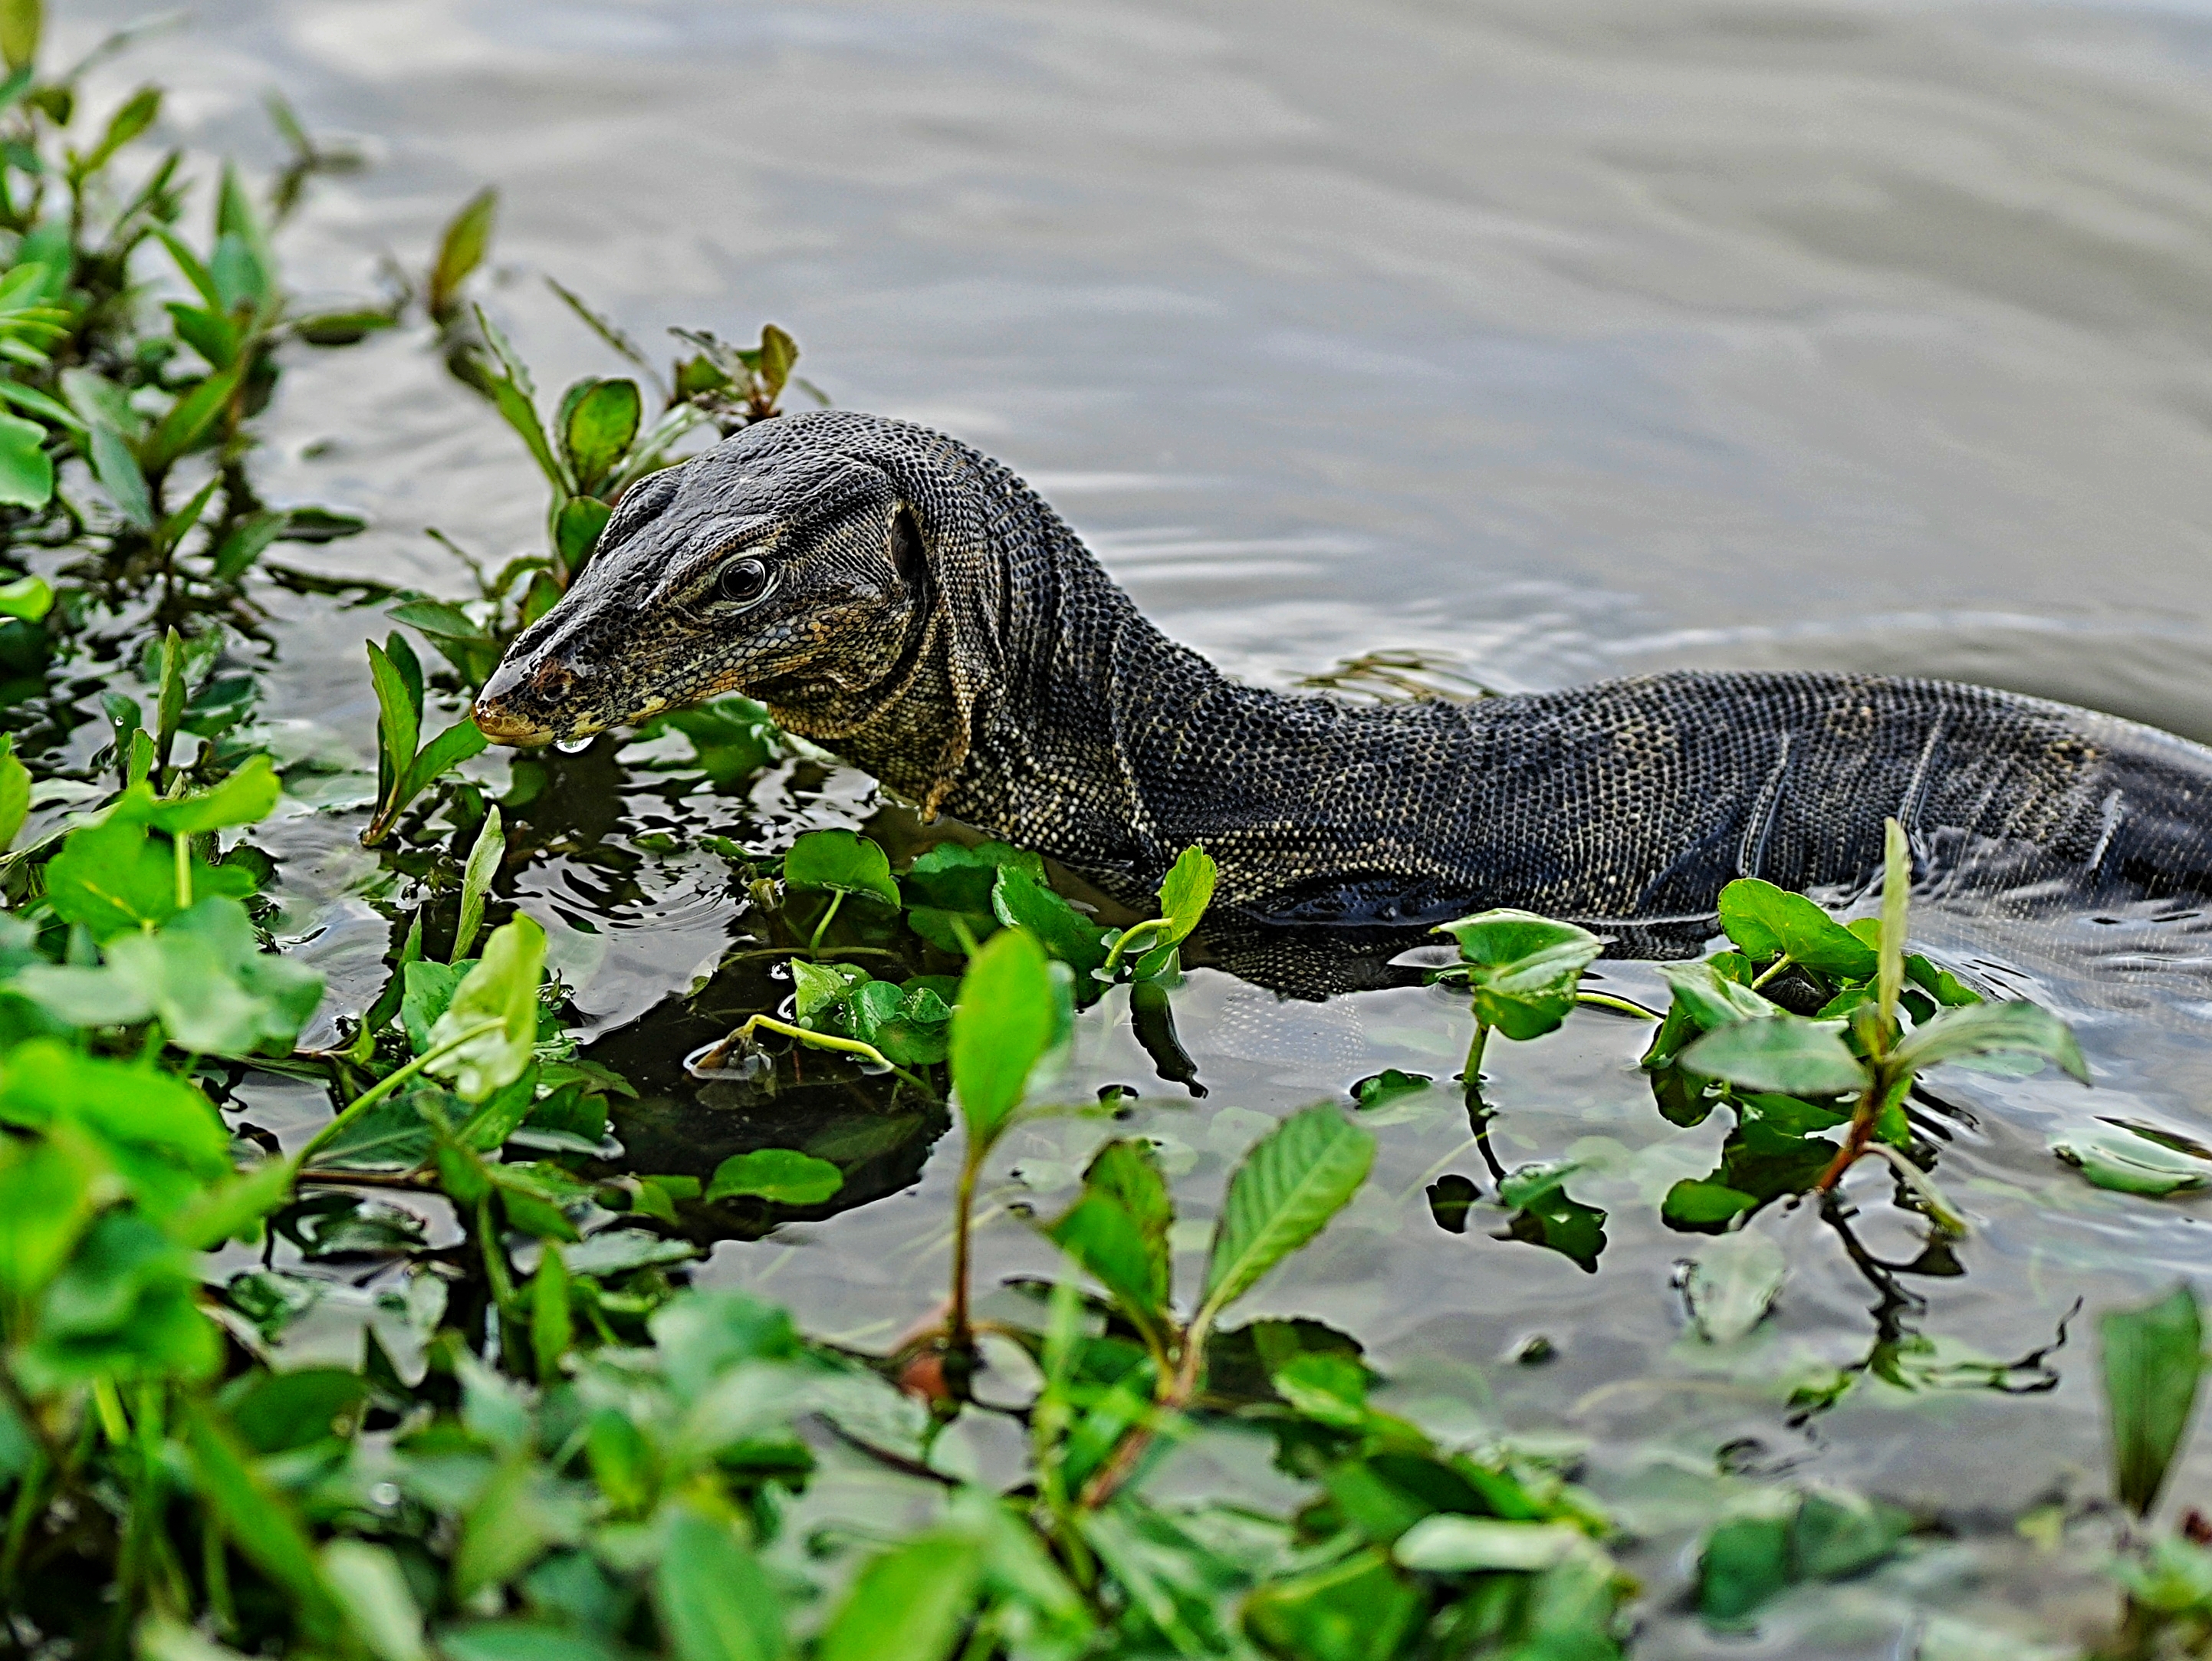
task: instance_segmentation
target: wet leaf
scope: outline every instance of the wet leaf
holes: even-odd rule
[[[1531,1039],[1555,1030],[1572,1009],[1582,974],[1603,950],[1602,942],[1587,930],[1522,911],[1504,908],[1468,916],[1433,931],[1451,934],[1458,943],[1478,1023],[1516,1040]]]
[[[1184,849],[1163,879],[1159,893],[1161,916],[1167,925],[1158,944],[1171,946],[1186,939],[1199,925],[1212,898],[1218,876],[1216,863],[1200,845],[1194,844]]]
[[[2052,1137],[2049,1146],[2058,1159],[2078,1168],[2092,1185],[2114,1191],[2157,1198],[2201,1189],[2212,1183],[2212,1163],[2167,1147],[2124,1127],[2103,1121]]]
[[[1869,1079],[1864,1068],[1833,1028],[1783,1013],[1768,1019],[1741,1020],[1705,1034],[1682,1050],[1678,1062],[1685,1071],[1723,1080],[1741,1089],[1795,1095],[1838,1095],[1865,1089]]]
[[[1378,1548],[1370,1548],[1328,1567],[1261,1585],[1245,1599],[1241,1613],[1245,1631],[1263,1650],[1286,1661],[1386,1661],[1395,1654],[1423,1611],[1421,1595],[1394,1569],[1388,1555]]]
[[[19,834],[28,814],[32,786],[31,774],[16,755],[13,733],[0,739],[0,853],[9,849]]]
[[[1279,1262],[1314,1238],[1363,1184],[1374,1159],[1375,1138],[1325,1104],[1290,1116],[1254,1146],[1231,1177],[1210,1249],[1205,1298],[1208,1309],[1221,1310],[1240,1297]]]
[[[2000,1054],[2031,1055],[2052,1062],[2084,1085],[2090,1082],[2087,1067],[2069,1026],[2054,1014],[2025,1001],[1978,1003],[1942,1010],[1905,1036],[1893,1052],[1896,1062],[1916,1072],[1944,1061]]]
[[[1108,955],[1107,932],[1078,911],[1062,897],[1045,887],[1024,867],[1010,864],[999,867],[991,893],[992,911],[1000,923],[1026,928],[1054,958],[1066,964],[1076,973],[1078,989],[1100,990],[1091,972],[1104,964]]]
[[[844,1185],[843,1173],[836,1164],[792,1149],[766,1148],[730,1156],[717,1165],[703,1196],[710,1202],[742,1196],[758,1196],[781,1206],[813,1206],[832,1198]]]
[[[2102,1378],[2110,1427],[2115,1497],[2141,1517],[2149,1514],[2185,1436],[2196,1409],[2203,1366],[2203,1331],[2196,1293],[2185,1282],[2160,1299],[2139,1307],[2107,1311],[2098,1319]]]
[[[1732,881],[1722,891],[1717,906],[1722,928],[1736,946],[1754,961],[1765,963],[1781,954],[1830,982],[1865,981],[1875,976],[1877,952],[1811,900],[1755,878]]]
[[[464,867],[457,931],[449,961],[457,964],[469,958],[482,925],[485,899],[501,865],[506,846],[501,810],[495,806],[489,808]]]
[[[1789,1523],[1787,1518],[1741,1518],[1722,1523],[1711,1530],[1699,1557],[1697,1594],[1698,1611],[1712,1624],[1724,1628],[1743,1626],[1750,1615],[1787,1587],[1790,1580]]]
[[[881,847],[847,829],[810,831],[801,836],[785,855],[782,873],[787,885],[793,889],[863,896],[895,908],[900,904],[900,890],[891,879],[888,860]]]
[[[560,568],[573,576],[588,563],[613,512],[607,502],[588,495],[574,496],[562,502],[555,520],[554,541]]]

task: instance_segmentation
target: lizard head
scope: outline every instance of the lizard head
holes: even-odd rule
[[[580,741],[600,731],[732,692],[760,699],[787,729],[831,745],[881,724],[893,705],[908,748],[929,752],[910,791],[933,802],[965,750],[973,699],[943,678],[951,635],[939,608],[923,481],[905,465],[916,459],[913,445],[869,446],[893,424],[842,414],[781,418],[749,428],[684,464],[649,476],[627,492],[586,565],[559,602],[517,638],[478,697],[474,716],[493,742],[520,746]],[[939,665],[938,697],[927,697],[931,661]]]

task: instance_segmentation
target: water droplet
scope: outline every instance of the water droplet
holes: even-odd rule
[[[567,755],[575,755],[582,752],[589,748],[593,740],[589,737],[557,741],[555,746],[561,752]]]

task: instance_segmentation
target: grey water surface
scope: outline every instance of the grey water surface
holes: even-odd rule
[[[143,72],[177,88],[165,120],[179,139],[273,163],[259,92],[282,86],[313,129],[362,134],[376,165],[316,188],[283,246],[296,281],[335,295],[368,289],[385,253],[417,269],[445,216],[483,182],[503,192],[491,306],[548,388],[617,367],[538,280],[555,275],[659,350],[669,324],[744,337],[773,317],[836,403],[936,423],[1024,471],[1170,633],[1277,685],[1372,648],[1420,648],[1498,687],[1541,687],[1665,666],[1799,666],[1952,675],[2072,700],[2212,739],[2212,6],[1590,0],[723,3],[719,0],[211,0],[94,79],[110,97]],[[1975,1226],[1954,1259],[1887,1278],[1814,1217],[1767,1213],[1792,1271],[1768,1326],[1723,1353],[1691,1335],[1672,1277],[1705,1243],[1658,1222],[1666,1186],[1711,1168],[1721,1127],[1679,1132],[1652,1110],[1632,1023],[1587,1015],[1538,1045],[1491,1047],[1500,1162],[1577,1159],[1571,1194],[1608,1213],[1598,1272],[1512,1239],[1455,1088],[1465,1012],[1418,988],[1302,1005],[1202,969],[1176,1001],[1208,1096],[1156,1080],[1115,996],[1084,1020],[1066,1094],[1127,1081],[1200,1224],[1235,1158],[1273,1116],[1394,1065],[1440,1081],[1392,1110],[1370,1192],[1254,1304],[1330,1320],[1365,1341],[1398,1405],[1462,1436],[1585,1445],[1584,1477],[1638,1536],[1645,1657],[2031,1654],[2003,1634],[2079,1635],[2110,1603],[2080,1562],[2039,1554],[2012,1519],[2050,1497],[2102,1492],[2091,1314],[2212,1272],[2212,1208],[2094,1191],[2046,1150],[2050,1135],[2099,1115],[2205,1129],[2205,940],[2191,929],[2133,917],[2085,930],[2074,972],[2025,965],[1966,919],[1930,920],[1929,944],[2076,1014],[2100,1081],[1940,1078],[1955,1117],[1936,1174]],[[513,436],[411,337],[297,361],[287,370],[265,489],[366,512],[375,528],[307,561],[458,595],[465,580],[424,527],[497,559],[541,537],[539,481]],[[617,1046],[708,972],[743,926],[720,861],[637,843],[660,799],[625,797],[612,766],[574,787],[576,843],[628,849],[626,873],[555,857],[521,879],[595,1032]],[[1850,1485],[1914,1506],[1937,1528],[1871,1579],[1792,1595],[1748,1634],[1711,1634],[1680,1603],[1696,1529],[1782,1480]],[[812,1329],[887,1345],[939,1295],[950,1171],[944,1151],[872,1204],[719,1249],[708,1274],[787,1300]],[[366,756],[374,713],[357,642],[383,619],[271,594],[281,645],[269,707],[297,751]],[[356,1007],[389,942],[343,799],[281,826],[292,925]],[[1010,1207],[1056,1208],[1103,1128],[1065,1119],[1016,1136],[994,1173],[987,1278],[1048,1264]],[[868,782],[841,774],[712,807],[766,839],[869,814]],[[1862,1255],[1912,1265],[1925,1241],[1873,1171],[1853,1177]],[[1164,1474],[1190,1492],[1280,1483],[1231,1440]],[[1462,1234],[1437,1226],[1425,1189],[1455,1171],[1483,1192]],[[1793,1411],[1790,1396],[1865,1362],[1870,1373],[1826,1413]],[[2172,1507],[2212,1494],[2212,1444],[2182,1472]],[[57,25],[82,43],[128,11],[102,0]],[[1664,996],[1648,968],[1607,970],[1631,995]],[[1509,1360],[1541,1334],[1553,1360]]]

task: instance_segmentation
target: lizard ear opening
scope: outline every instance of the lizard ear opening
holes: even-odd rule
[[[912,509],[902,503],[895,514],[890,534],[890,557],[900,581],[909,593],[919,598],[926,593],[929,586],[929,575],[920,529]]]

